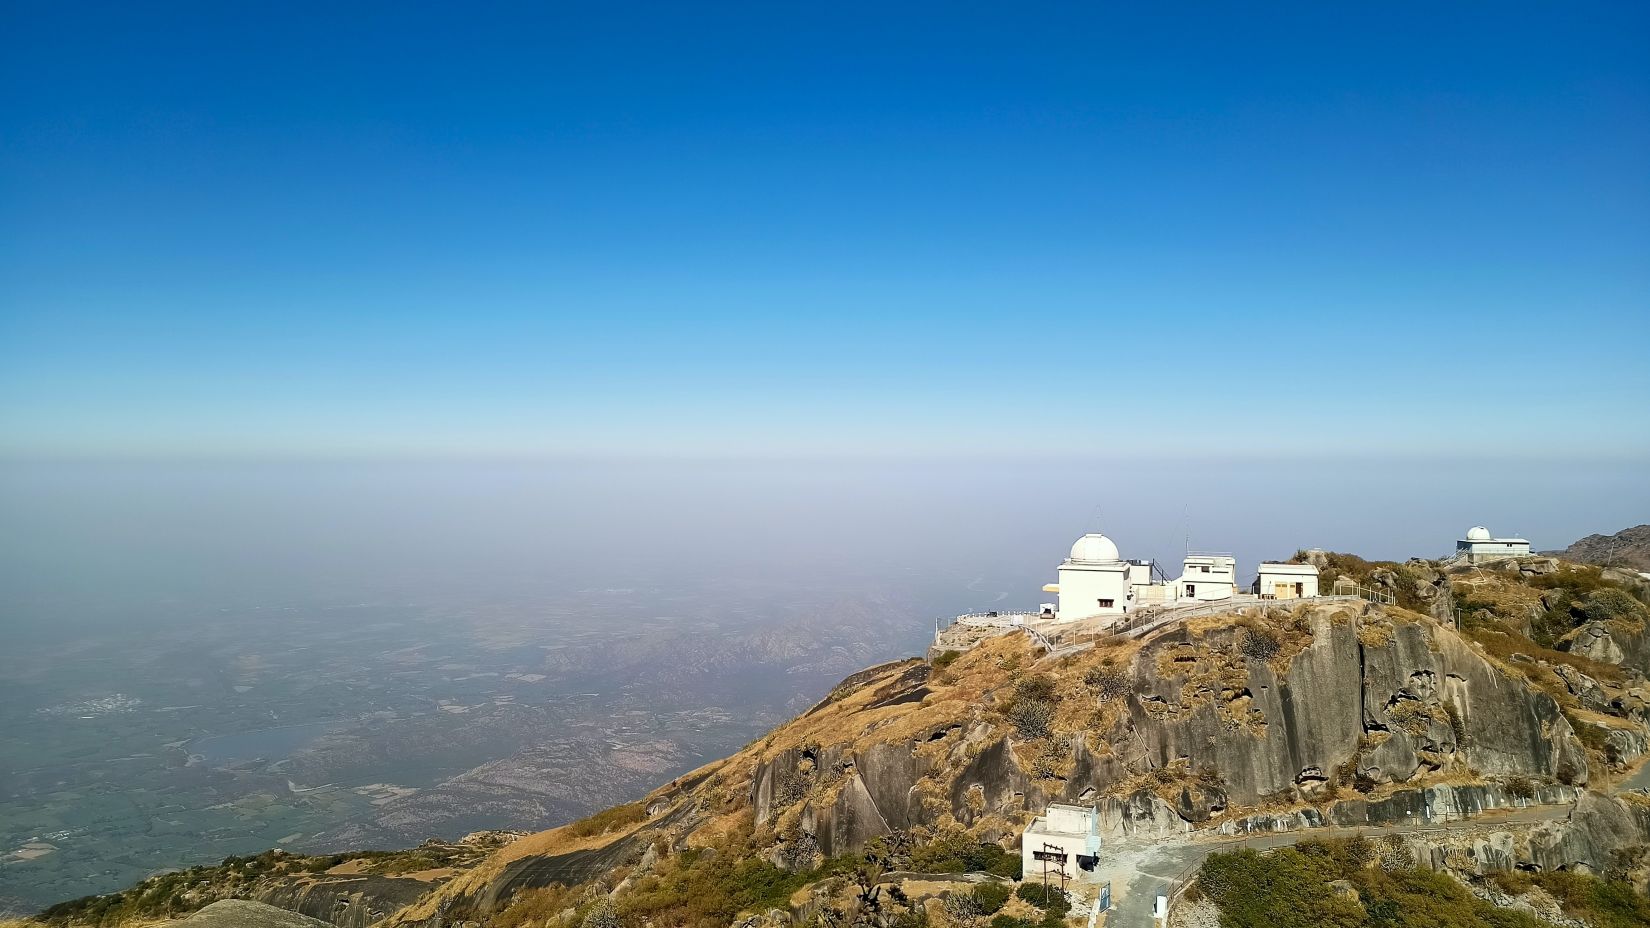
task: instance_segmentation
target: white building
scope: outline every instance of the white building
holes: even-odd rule
[[[1041,881],[1046,870],[1051,882],[1058,879],[1075,880],[1094,873],[1100,846],[1098,814],[1094,808],[1062,804],[1048,805],[1043,816],[1037,817],[1021,836],[1022,850],[1022,880]]]
[[[1256,595],[1278,599],[1312,598],[1319,595],[1319,572],[1317,567],[1311,564],[1281,563],[1266,562],[1259,565],[1257,577],[1252,590]]]
[[[1117,546],[1104,534],[1089,533],[1078,539],[1071,548],[1070,555],[1058,568],[1058,583],[1043,586],[1043,591],[1059,594],[1054,616],[1061,621],[1073,621],[1094,616],[1119,615],[1145,601],[1161,601],[1168,598],[1143,596],[1152,591],[1153,562],[1149,560],[1125,560],[1121,558]]]
[[[1464,557],[1468,563],[1475,564],[1512,557],[1530,556],[1531,550],[1530,542],[1521,538],[1494,538],[1484,526],[1476,526],[1468,530],[1466,538],[1456,541],[1456,556]]]
[[[1176,599],[1185,600],[1210,601],[1230,598],[1235,593],[1235,558],[1224,555],[1188,554],[1184,559],[1182,576],[1174,582]]]
[[[1129,597],[1131,564],[1121,559],[1116,545],[1103,534],[1091,533],[1080,537],[1071,548],[1070,555],[1058,568],[1058,582],[1050,592],[1058,592],[1057,618],[1062,621],[1071,621],[1092,616],[1122,614],[1126,609]]]

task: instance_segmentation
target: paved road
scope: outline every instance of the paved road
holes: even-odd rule
[[[1313,838],[1373,837],[1398,834],[1443,833],[1509,825],[1528,825],[1568,818],[1573,808],[1568,804],[1491,812],[1462,821],[1405,825],[1310,829],[1236,837],[1194,837],[1180,842],[1137,845],[1114,845],[1112,860],[1102,860],[1103,880],[1109,876],[1113,889],[1113,908],[1105,917],[1104,928],[1153,928],[1152,908],[1157,894],[1167,895],[1212,853],[1246,847],[1262,850],[1290,845]]]

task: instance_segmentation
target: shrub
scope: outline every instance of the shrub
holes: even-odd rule
[[[1050,702],[1040,699],[1017,699],[1009,709],[1008,718],[1022,738],[1035,739],[1047,736],[1050,732],[1055,710]]]
[[[1506,779],[1505,786],[1508,794],[1518,799],[1528,800],[1535,798],[1535,784],[1527,777],[1520,775],[1515,775]]]
[[[1220,923],[1227,928],[1350,928],[1357,925],[1398,926],[1433,926],[1444,928],[1536,928],[1542,924],[1527,913],[1498,908],[1475,897],[1452,877],[1399,862],[1392,870],[1372,869],[1365,865],[1374,855],[1385,861],[1392,856],[1386,844],[1355,841],[1310,841],[1264,854],[1249,849],[1211,855],[1201,867],[1197,884],[1220,911]],[[1349,881],[1357,892],[1356,900],[1337,894],[1329,884],[1337,879]]]
[[[1132,682],[1129,675],[1118,669],[1103,666],[1089,669],[1083,677],[1084,683],[1096,691],[1099,701],[1103,702],[1127,697],[1132,688]]]
[[[980,884],[974,888],[972,895],[975,906],[982,915],[992,915],[1001,910],[1013,893],[1007,885],[993,882]]]
[[[978,841],[964,832],[957,830],[944,833],[931,841],[912,849],[909,856],[909,867],[917,872],[936,873],[984,872],[1015,879],[1020,877],[1020,858],[996,845]]]
[[[1600,928],[1625,928],[1650,924],[1650,900],[1636,893],[1630,884],[1619,881],[1608,881],[1570,871],[1546,871],[1530,875],[1532,881],[1553,896],[1569,915],[1578,916]]]
[[[1061,746],[1051,742],[1046,742],[1040,750],[1036,750],[1031,758],[1030,772],[1033,777],[1040,780],[1050,780],[1059,778],[1060,765],[1063,760]]]
[[[947,650],[936,656],[931,662],[931,666],[934,671],[940,671],[945,669],[955,662],[961,656],[961,652],[954,650]]]
[[[1020,899],[1041,909],[1049,915],[1062,918],[1069,912],[1070,904],[1064,893],[1057,885],[1051,884],[1045,887],[1041,882],[1026,881],[1016,889],[1016,894]]]
[[[1587,621],[1603,622],[1608,621],[1619,621],[1642,622],[1644,617],[1644,607],[1635,599],[1623,590],[1612,588],[1606,588],[1592,591],[1574,610]]]
[[[1279,642],[1270,632],[1256,628],[1245,628],[1240,635],[1238,643],[1238,651],[1245,657],[1262,661],[1269,660],[1279,652]]]
[[[1014,695],[1016,700],[1033,700],[1051,702],[1056,698],[1054,680],[1046,674],[1033,674],[1019,678],[1016,682],[1014,688]]]

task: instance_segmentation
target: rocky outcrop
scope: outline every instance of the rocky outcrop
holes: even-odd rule
[[[1576,870],[1618,877],[1637,869],[1645,844],[1650,841],[1650,808],[1634,800],[1585,792],[1578,796],[1573,812],[1565,817],[1516,828],[1488,825],[1482,831],[1404,834],[1401,839],[1416,861],[1431,868],[1481,874],[1501,870]]]
[[[392,877],[372,875],[335,875],[321,874],[261,889],[255,896],[257,901],[305,915],[342,928],[363,928],[424,897],[437,883],[405,877]]]
[[[1558,785],[1533,786],[1517,795],[1506,785],[1488,783],[1459,786],[1441,785],[1401,791],[1376,799],[1357,798],[1332,802],[1325,806],[1272,814],[1257,814],[1223,822],[1214,830],[1218,833],[1234,835],[1292,831],[1323,827],[1347,828],[1424,825],[1458,821],[1490,812],[1535,806],[1559,806],[1576,803],[1584,794],[1583,788]]]
[[[165,924],[171,928],[327,928],[328,922],[320,920],[257,901],[229,899],[212,903],[183,919]]]
[[[1360,638],[1357,621],[1336,621],[1334,610],[1319,608],[1310,611],[1311,641],[1280,674],[1264,661],[1248,660],[1243,667],[1241,684],[1228,683],[1222,693],[1187,692],[1187,676],[1150,674],[1149,665],[1158,649],[1186,644],[1186,633],[1166,637],[1144,651],[1137,671],[1143,691],[1131,699],[1127,725],[1106,734],[1116,755],[1137,759],[1132,765],[1081,758],[1063,796],[1070,800],[1090,789],[1100,792],[1125,773],[1177,765],[1217,770],[1224,795],[1208,797],[1212,803],[1250,804],[1288,790],[1308,793],[1349,762],[1373,782],[1404,782],[1426,772],[1456,765],[1489,776],[1524,775],[1582,784],[1588,775],[1585,754],[1554,699],[1501,672],[1454,634],[1420,622],[1397,623]],[[1196,650],[1217,653],[1233,643],[1211,639]]]

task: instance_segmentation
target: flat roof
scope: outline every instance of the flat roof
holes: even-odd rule
[[[1259,573],[1283,573],[1318,574],[1319,570],[1315,565],[1280,562],[1262,562],[1259,566]]]

